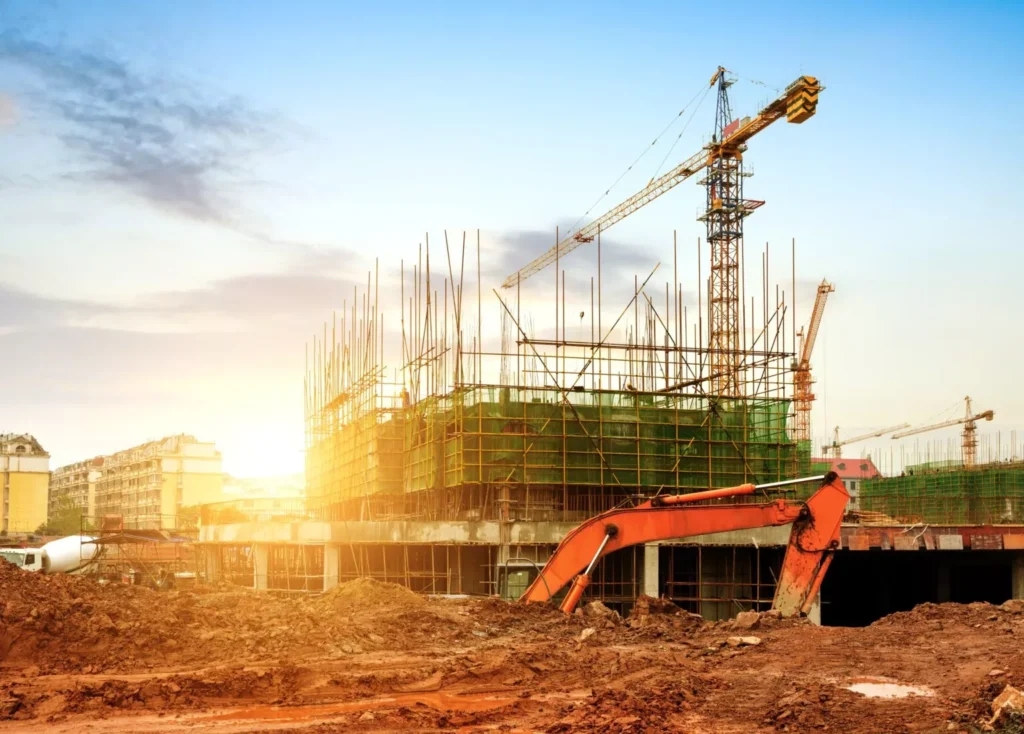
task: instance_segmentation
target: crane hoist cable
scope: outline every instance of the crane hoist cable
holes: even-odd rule
[[[773,90],[777,93],[781,93],[782,89],[781,87],[776,87],[765,82],[748,77],[747,77],[732,70],[726,70],[732,75],[747,82]]]
[[[696,100],[700,97],[699,108],[710,89],[703,85],[695,94],[655,137],[650,144],[646,146],[636,158],[616,179],[590,206],[569,229],[568,234],[572,234],[602,200],[610,194],[621,181],[646,155],[659,141],[664,134],[668,131]],[[693,118],[693,113],[684,126],[683,132]]]
[[[690,124],[706,99],[712,88],[709,86],[704,93],[680,132],[655,171],[648,183],[649,185],[659,175],[667,160],[674,150],[679,141],[688,128]]]

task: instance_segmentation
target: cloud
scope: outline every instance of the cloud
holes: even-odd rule
[[[51,328],[105,329],[138,333],[250,333],[263,330],[312,329],[351,298],[355,285],[365,291],[365,280],[348,276],[346,266],[352,262],[353,254],[335,249],[297,248],[283,273],[247,274],[219,279],[195,288],[160,292],[117,303],[58,298],[28,292],[0,282],[0,334]]]
[[[554,231],[547,232],[535,230],[514,230],[500,233],[488,249],[486,261],[482,263],[482,276],[500,281],[524,267],[536,258],[554,247],[555,239]],[[602,264],[602,282],[607,283],[628,279],[631,283],[634,274],[639,274],[642,279],[659,259],[645,247],[625,243],[614,238],[602,236],[601,250]],[[567,286],[589,289],[590,275],[596,276],[596,241],[580,246],[563,257],[560,264],[566,271]],[[552,264],[548,278],[554,278]],[[534,278],[544,278],[542,274]]]
[[[245,275],[219,280],[207,287],[162,293],[145,300],[139,308],[167,315],[215,315],[243,324],[263,327],[276,323],[290,323],[308,329],[330,315],[332,310],[339,310],[345,299],[351,299],[354,282],[346,278],[306,273],[289,274]]]
[[[17,122],[19,117],[17,105],[14,98],[7,94],[0,93],[0,131],[14,127]]]
[[[120,310],[117,306],[81,300],[59,299],[34,294],[0,283],[0,333],[5,333],[49,327],[56,324],[74,326],[83,324],[96,317],[115,313]]]
[[[220,192],[225,182],[240,177],[247,157],[278,140],[281,124],[273,115],[252,108],[243,98],[218,96],[163,76],[146,76],[114,56],[30,40],[15,31],[0,32],[0,59],[28,69],[41,79],[44,91],[36,95],[44,107],[66,123],[59,136],[63,144],[80,155],[86,167],[71,178],[117,186],[165,210],[193,220],[235,227],[235,205]]]

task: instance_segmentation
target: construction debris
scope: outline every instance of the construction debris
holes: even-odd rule
[[[735,627],[746,629],[754,629],[758,627],[760,623],[760,614],[755,611],[746,611],[738,613],[734,620]]]
[[[1006,685],[1002,692],[993,700],[992,707],[993,717],[988,721],[989,726],[994,726],[997,722],[1008,714],[1024,714],[1024,693],[1010,685]]]

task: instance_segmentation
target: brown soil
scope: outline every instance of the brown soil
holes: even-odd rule
[[[534,731],[685,732],[980,732],[992,699],[1009,683],[1024,688],[1024,604],[923,605],[861,629],[825,628],[763,615],[749,626],[705,622],[660,600],[642,599],[624,621],[596,605],[568,619],[552,607],[509,604],[492,599],[425,600],[398,586],[358,580],[314,599],[215,588],[169,592],[114,585],[101,586],[82,578],[30,574],[0,563],[0,732],[208,732]],[[868,698],[846,687],[864,681],[896,682],[930,689],[934,695],[891,699]],[[735,636],[757,636],[761,644],[736,645]],[[1007,716],[1004,731],[1020,724]]]

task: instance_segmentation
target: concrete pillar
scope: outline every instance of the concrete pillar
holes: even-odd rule
[[[813,624],[819,626],[821,625],[821,596],[819,591],[811,605],[806,618]]]
[[[650,597],[658,598],[660,595],[659,570],[659,545],[652,543],[648,543],[644,545],[643,554],[644,561],[643,570],[643,578],[642,593]]]
[[[268,586],[269,556],[269,545],[262,543],[255,543],[253,546],[253,559],[254,581],[253,589],[257,590],[266,590]]]
[[[940,558],[940,564],[937,569],[937,583],[936,598],[938,603],[949,602],[951,598],[950,571],[949,565]]]
[[[337,587],[339,583],[340,545],[328,543],[324,546],[323,583],[323,590],[326,591],[331,589]]]
[[[207,583],[215,583],[223,580],[222,550],[220,545],[208,545],[204,548],[205,570],[205,579]]]
[[[1017,599],[1024,599],[1024,551],[1017,551],[1012,560],[1012,598]]]

